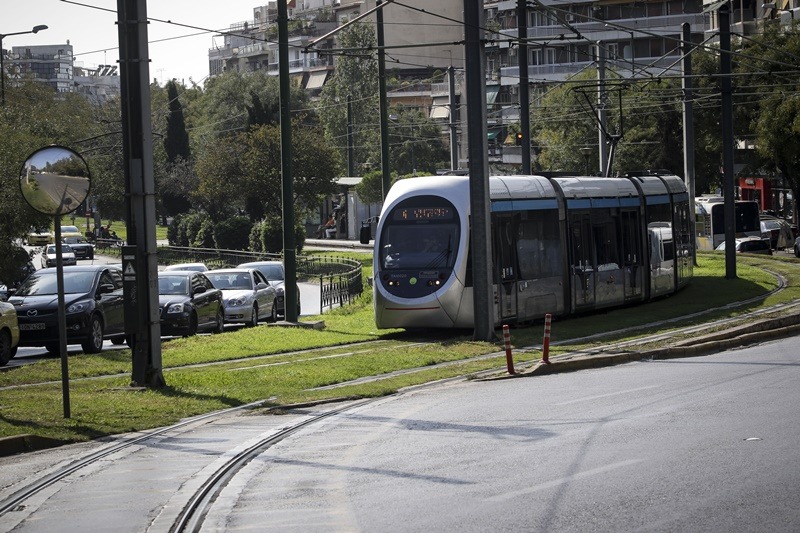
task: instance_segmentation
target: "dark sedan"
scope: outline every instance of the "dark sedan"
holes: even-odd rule
[[[74,253],[77,260],[83,259],[92,260],[94,257],[94,247],[91,243],[87,242],[85,238],[71,236],[73,237],[65,237],[61,240],[65,244],[69,244]]]
[[[82,265],[63,267],[66,331],[68,344],[80,343],[85,353],[97,353],[102,350],[103,340],[107,338],[117,341],[124,339],[124,324],[122,274],[120,270],[106,265]],[[57,268],[45,268],[32,273],[8,300],[17,310],[20,333],[20,346],[43,346],[52,354],[59,354],[57,272]]]
[[[161,329],[162,335],[169,335],[192,336],[201,331],[222,332],[224,325],[224,311],[221,291],[215,288],[207,277],[202,273],[194,271],[163,271],[158,274],[160,318]]]

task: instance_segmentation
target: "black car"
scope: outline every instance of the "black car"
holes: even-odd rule
[[[84,259],[92,260],[94,257],[94,246],[88,242],[84,237],[64,237],[62,240],[63,243],[71,246],[77,260]]]
[[[163,271],[158,273],[160,321],[162,335],[172,335],[191,336],[201,331],[222,332],[224,325],[224,309],[222,303],[222,294],[203,273],[194,271]]]
[[[85,353],[96,353],[101,352],[104,338],[119,342],[124,341],[124,324],[122,271],[106,265],[80,265],[63,267],[66,331],[68,344],[80,343]],[[45,268],[35,272],[28,277],[8,300],[17,310],[20,333],[20,346],[44,346],[50,353],[57,354],[59,350],[57,272],[57,268]]]

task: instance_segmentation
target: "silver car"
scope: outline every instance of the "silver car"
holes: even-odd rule
[[[262,320],[276,321],[278,314],[277,291],[258,270],[249,268],[214,269],[204,273],[214,286],[221,290],[223,299],[224,319],[226,323],[244,323],[249,327],[255,326]]]
[[[56,266],[57,259],[56,254],[57,252],[56,245],[52,244],[46,246],[42,253],[41,262],[42,268],[52,267]],[[67,244],[61,244],[62,264],[65,266],[77,264],[77,258],[71,246]]]

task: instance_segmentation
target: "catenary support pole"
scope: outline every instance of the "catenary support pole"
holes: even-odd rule
[[[377,24],[378,66],[379,88],[380,126],[381,148],[382,194],[385,200],[391,185],[391,178],[389,158],[388,112],[388,98],[386,92],[385,53],[384,47],[385,43],[384,35],[383,8],[376,10]],[[385,2],[378,0],[377,6],[382,6]]]
[[[456,100],[456,90],[455,69],[452,65],[448,68],[449,96],[449,134],[450,148],[451,170],[457,170],[459,166],[458,141],[458,119],[459,113]]]
[[[134,252],[134,283],[126,284],[125,299],[135,302],[133,316],[125,315],[126,331],[131,337],[133,357],[131,385],[157,388],[165,385],[162,369],[157,269],[156,235],[155,184],[153,168],[152,135],[146,0],[117,0],[119,43],[124,173],[125,179],[127,244]]]
[[[721,123],[722,127],[723,161],[723,185],[725,232],[725,251],[726,279],[736,279],[735,222],[734,173],[734,149],[731,62],[730,13],[729,2],[724,2],[718,10],[719,22],[720,71],[720,79],[722,110]]]
[[[521,131],[523,135],[521,146],[521,158],[522,166],[521,170],[523,175],[529,175],[531,172],[531,149],[530,126],[529,93],[528,53],[527,36],[527,0],[518,0],[517,12],[519,45],[518,55],[519,75],[519,84],[520,124]]]
[[[475,340],[491,341],[496,339],[494,332],[494,321],[491,271],[492,267],[489,198],[489,171],[487,153],[486,104],[485,81],[485,63],[482,22],[483,14],[483,1],[464,0],[464,17],[467,108],[468,154],[471,220],[470,248],[472,255],[473,279],[473,307],[474,329],[473,336]]]
[[[693,46],[691,42],[691,27],[690,23],[683,23],[682,28],[682,79],[683,101],[683,134],[684,156],[684,177],[689,195],[689,207],[690,227],[695,228],[695,152],[694,148],[695,138],[694,134],[692,64],[692,56]],[[693,264],[697,266],[695,245],[693,241],[691,247]]]
[[[294,233],[295,220],[294,213],[293,178],[290,103],[290,86],[288,40],[288,15],[287,0],[278,0],[278,20],[279,77],[280,109],[281,153],[282,191],[283,237],[284,267],[285,271],[284,292],[284,317],[286,322],[296,322],[298,318],[297,308],[298,304],[296,269],[296,247]]]

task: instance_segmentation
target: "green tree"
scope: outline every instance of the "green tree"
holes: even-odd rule
[[[419,111],[399,107],[391,109],[389,131],[390,159],[393,171],[400,175],[411,175],[434,174],[436,170],[449,165],[449,150],[443,139],[440,126],[426,117]]]
[[[0,214],[0,258],[0,277],[17,271],[28,258],[18,252],[17,243],[26,236],[31,229],[45,230],[51,226],[53,218],[37,213],[23,201],[19,187],[19,180],[23,164],[30,154],[40,148],[53,144],[65,145],[83,153],[79,140],[92,136],[97,132],[89,104],[81,96],[72,94],[57,94],[49,87],[30,82],[6,84],[5,91],[6,103],[0,109]]]
[[[166,132],[162,141],[166,156],[166,165],[159,173],[159,194],[162,213],[166,216],[172,216],[189,211],[191,207],[189,192],[185,186],[186,178],[192,176],[191,164],[185,164],[191,161],[190,153],[190,142],[184,118],[182,105],[179,98],[178,85],[173,81],[169,81],[166,86],[167,100]]]
[[[339,33],[339,44],[341,48],[363,50],[339,56],[334,73],[324,86],[321,95],[318,113],[324,128],[326,138],[339,152],[341,161],[347,161],[347,100],[350,96],[353,111],[352,116],[354,158],[357,165],[380,161],[380,131],[378,117],[379,99],[378,95],[379,85],[376,57],[367,50],[376,48],[376,39],[373,28],[366,24],[358,22]]]

